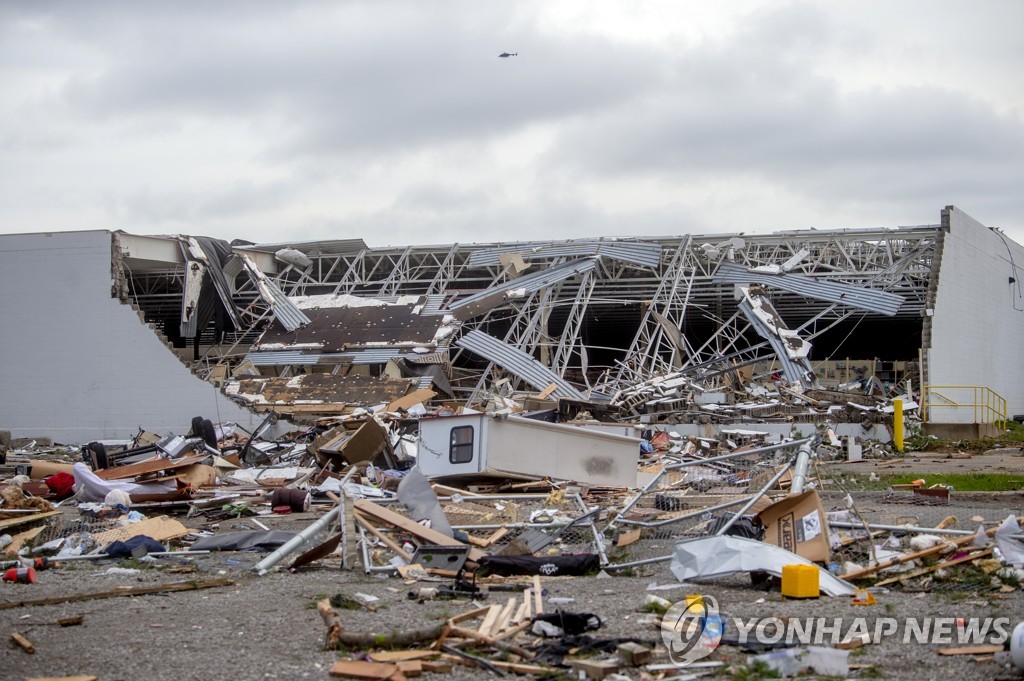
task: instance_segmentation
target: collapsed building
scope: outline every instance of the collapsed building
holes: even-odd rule
[[[1024,262],[1023,247],[951,206],[942,210],[939,224],[887,229],[820,230],[373,248],[360,239],[262,244],[187,236],[147,236],[105,231],[0,235],[0,319],[0,391],[4,424],[17,436],[49,433],[64,443],[130,436],[143,427],[155,432],[180,430],[197,412],[252,428],[270,411],[298,423],[376,408],[403,410],[423,402],[497,412],[557,408],[560,420],[579,418],[642,424],[683,424],[699,435],[754,422],[788,435],[794,424],[849,420],[858,438],[874,435],[863,396],[906,397],[934,430],[976,435],[1024,408],[1024,369],[1014,359],[1024,327],[1024,308],[1016,262]]]

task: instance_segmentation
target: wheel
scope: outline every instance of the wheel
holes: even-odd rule
[[[197,437],[201,436],[202,426],[204,420],[202,416],[197,416],[192,418],[190,432],[193,437]]]

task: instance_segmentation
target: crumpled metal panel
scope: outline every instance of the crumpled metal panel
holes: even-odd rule
[[[557,386],[552,394],[556,397],[581,400],[586,398],[569,383],[528,354],[486,333],[473,329],[456,341],[456,345],[469,350],[500,366],[507,371],[524,380],[538,390],[543,390],[553,383]]]
[[[509,299],[509,292],[522,290],[526,293],[531,293],[592,270],[596,267],[596,258],[586,258],[565,263],[493,286],[478,293],[467,297],[450,306],[448,311],[458,319],[463,320],[471,318],[503,304]]]
[[[841,304],[888,316],[894,316],[905,301],[905,297],[885,291],[847,284],[821,280],[797,274],[754,271],[736,263],[722,262],[713,278],[713,283],[722,284],[762,284],[809,298]]]
[[[499,265],[501,256],[508,253],[518,253],[527,261],[545,260],[563,257],[578,258],[583,257],[602,256],[645,267],[657,268],[660,263],[662,249],[661,244],[650,242],[597,239],[554,242],[534,242],[514,244],[476,251],[471,254],[468,261],[470,266],[490,266]]]
[[[748,300],[744,299],[739,303],[738,307],[750,322],[758,333],[769,342],[778,357],[785,376],[792,383],[798,383],[809,388],[814,382],[814,376],[813,369],[806,358],[800,359],[791,358],[784,341],[756,314]]]
[[[242,254],[241,257],[247,273],[252,280],[263,300],[269,304],[275,316],[285,329],[289,331],[294,331],[311,323],[310,318],[270,279],[258,268],[248,255]]]

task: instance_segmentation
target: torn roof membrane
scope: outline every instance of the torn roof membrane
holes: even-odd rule
[[[450,334],[448,318],[421,314],[422,306],[418,298],[406,298],[410,302],[393,303],[347,295],[328,296],[308,296],[290,299],[311,320],[308,325],[290,332],[276,325],[269,327],[253,348],[255,352],[284,350],[302,348],[317,348],[324,353],[337,353],[356,348],[408,348],[421,347],[433,352]]]

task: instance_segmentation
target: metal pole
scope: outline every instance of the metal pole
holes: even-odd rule
[[[330,526],[331,522],[342,516],[345,500],[343,489],[340,502],[334,508],[258,563],[251,569],[261,576],[303,545],[314,536]],[[358,468],[354,465],[342,480],[342,488]]]
[[[811,452],[811,447],[809,443],[802,444],[798,452],[791,487],[791,494],[798,494],[802,493],[806,480]]]
[[[625,563],[605,566],[603,570],[618,570],[671,561],[673,557],[672,554],[668,555]]]

